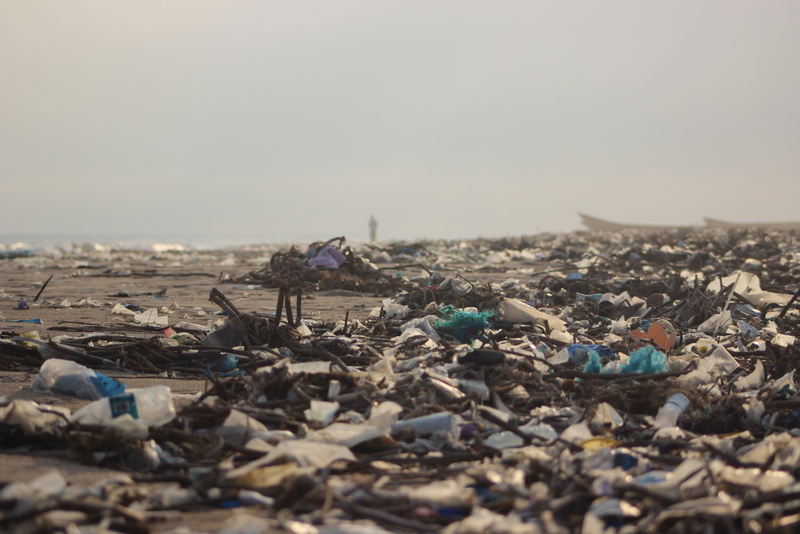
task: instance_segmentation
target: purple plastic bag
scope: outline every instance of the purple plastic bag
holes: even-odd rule
[[[308,261],[309,265],[314,266],[335,269],[340,267],[344,263],[346,259],[342,252],[337,248],[333,246],[326,246],[312,259]]]

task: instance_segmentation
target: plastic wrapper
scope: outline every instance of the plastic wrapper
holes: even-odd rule
[[[310,408],[304,412],[305,415],[308,420],[318,422],[323,427],[327,426],[335,416],[340,406],[338,402],[333,402],[317,401],[315,400],[310,402]]]
[[[67,483],[65,478],[57,470],[52,470],[28,482],[13,482],[0,489],[0,503],[13,505],[12,513],[19,514],[34,510],[40,502],[65,490]]]
[[[401,407],[394,402],[386,401],[373,408],[370,418],[366,423],[358,424],[334,423],[323,429],[309,433],[308,439],[315,441],[321,441],[353,447],[361,443],[387,434],[391,431],[392,425],[398,413],[402,411]]]
[[[534,324],[546,326],[550,330],[564,330],[566,326],[566,322],[548,313],[542,312],[527,304],[516,299],[505,299],[498,305],[497,312],[498,318],[501,320],[515,323],[531,322]]]
[[[270,437],[270,432],[264,424],[238,410],[232,409],[221,427],[216,430],[217,434],[226,440],[236,445],[242,446],[251,439],[256,438],[260,438],[266,440]]]
[[[34,402],[20,399],[13,400],[4,405],[5,401],[0,398],[0,424],[8,426],[21,428],[27,435],[34,435],[38,433],[55,434],[57,430],[57,425],[62,424],[70,418],[70,410],[64,407],[40,405]]]

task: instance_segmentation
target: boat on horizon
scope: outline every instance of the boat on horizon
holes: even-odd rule
[[[767,223],[745,222],[733,222],[704,217],[705,226],[687,225],[642,225],[614,222],[588,215],[579,212],[583,225],[592,230],[613,231],[634,230],[652,232],[656,232],[674,230],[686,230],[698,228],[710,228],[733,229],[737,228],[750,229],[791,230],[800,230],[800,222],[777,222]]]

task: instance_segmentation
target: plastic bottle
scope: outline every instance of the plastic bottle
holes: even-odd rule
[[[83,407],[72,415],[71,421],[83,424],[99,425],[108,424],[112,419],[128,413],[134,419],[140,420],[149,426],[161,426],[175,418],[176,412],[173,402],[170,388],[166,386],[154,386],[148,388],[132,390],[125,393],[98,400]]]
[[[684,413],[690,404],[689,399],[681,393],[675,393],[669,397],[665,404],[659,410],[655,419],[655,427],[659,428],[675,426],[680,415]]]
[[[392,432],[402,433],[411,429],[417,435],[429,435],[441,431],[445,431],[454,436],[458,436],[458,426],[454,415],[448,412],[440,412],[432,414],[398,422],[393,425]]]

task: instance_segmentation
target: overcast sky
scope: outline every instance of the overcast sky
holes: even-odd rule
[[[69,1],[1,0],[0,5],[0,234],[214,235],[307,236],[366,239],[369,215],[377,217],[379,239],[498,237],[581,229],[577,211],[620,222],[659,224],[701,224],[703,216],[755,222],[800,220],[800,2],[678,1],[328,1]]]

